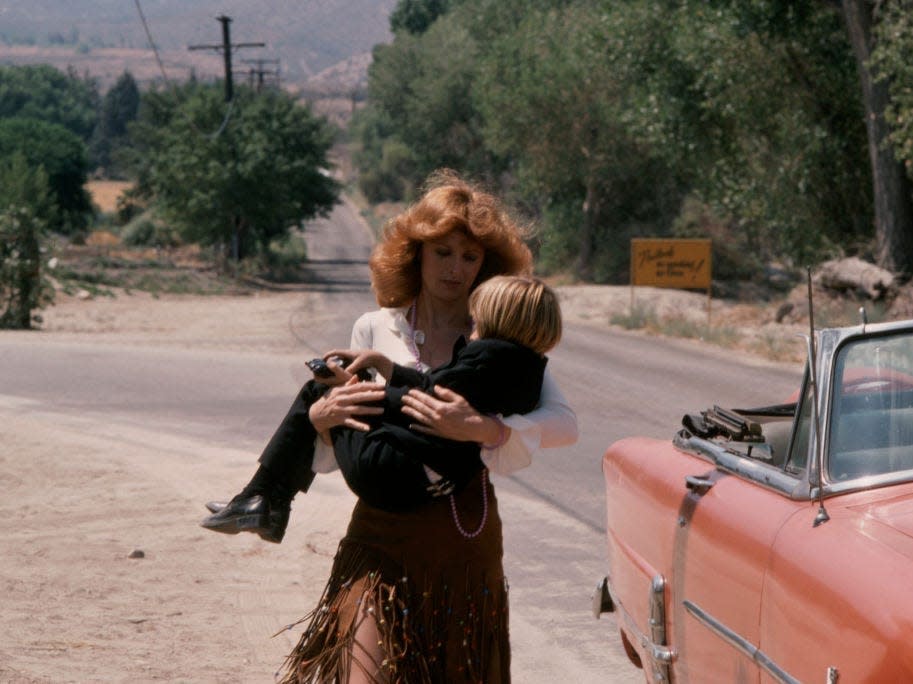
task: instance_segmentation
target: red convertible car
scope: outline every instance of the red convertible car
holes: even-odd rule
[[[796,402],[755,409],[728,409],[717,406],[684,417],[682,429],[669,441],[633,437],[613,443],[602,458],[607,500],[608,575],[596,591],[594,612],[616,611],[624,649],[650,682],[737,682],[880,683],[913,682],[913,320],[818,331],[808,345],[810,358]]]

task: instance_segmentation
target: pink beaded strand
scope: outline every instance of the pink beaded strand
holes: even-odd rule
[[[410,327],[409,334],[407,337],[407,344],[416,361],[415,366],[417,370],[421,371],[425,370],[423,369],[419,351],[415,341],[416,332],[417,310],[417,303],[414,301],[410,307],[408,314]]]
[[[465,530],[460,522],[455,501],[454,495],[450,495],[450,501],[452,516],[458,530],[464,538],[471,539],[479,535],[483,529],[487,521],[488,512],[487,489],[487,470],[482,470],[482,481],[481,486],[482,490],[483,512],[481,521],[477,529],[472,532]]]
[[[452,517],[457,529],[464,538],[471,539],[477,537],[483,529],[487,521],[488,513],[487,486],[487,470],[482,470],[482,495],[483,511],[482,518],[478,527],[475,531],[470,532],[464,529],[459,518],[454,495],[449,495]],[[416,361],[415,366],[419,371],[423,371],[420,353],[415,342],[417,315],[417,303],[413,302],[408,312],[410,329],[407,339],[407,344]],[[505,427],[499,420],[501,435],[498,446],[504,443]],[[487,448],[497,448],[493,446]]]

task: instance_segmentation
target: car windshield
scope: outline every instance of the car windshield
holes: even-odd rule
[[[827,470],[829,480],[839,482],[865,476],[913,470],[913,337],[907,332],[901,335],[868,338],[849,342],[840,349],[836,364],[829,427]]]

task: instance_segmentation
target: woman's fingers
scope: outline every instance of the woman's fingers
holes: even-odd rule
[[[482,426],[482,416],[459,394],[449,389],[435,387],[436,398],[419,390],[410,390],[403,398],[402,412],[417,422],[415,427],[417,431],[459,441],[479,441]]]
[[[419,421],[427,423],[439,419],[440,415],[438,408],[439,402],[429,395],[419,390],[411,390],[401,398],[403,403],[402,412],[405,414]]]
[[[342,424],[362,430],[368,430],[369,426],[355,416],[381,415],[384,409],[375,404],[385,396],[383,385],[376,383],[360,382],[354,377],[344,384],[336,387],[312,405],[309,414],[312,424],[320,432]]]

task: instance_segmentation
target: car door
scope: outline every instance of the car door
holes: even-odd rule
[[[672,593],[676,604],[672,607],[674,629],[673,644],[679,655],[675,671],[678,681],[701,683],[759,682],[758,654],[761,595],[771,546],[781,525],[800,505],[785,494],[758,483],[755,478],[767,468],[782,474],[779,469],[753,462],[745,462],[748,475],[714,468],[696,472],[682,483],[683,497],[675,535]]]

